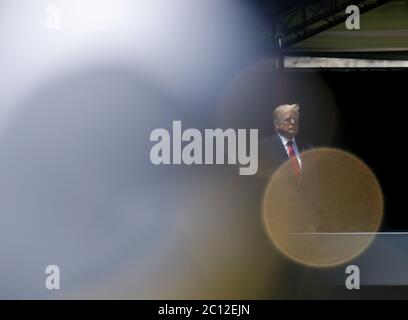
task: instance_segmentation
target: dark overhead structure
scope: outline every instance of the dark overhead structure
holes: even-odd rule
[[[253,0],[262,15],[267,25],[258,42],[266,54],[271,55],[276,61],[277,68],[285,65],[285,57],[314,58],[363,59],[373,60],[372,67],[376,66],[375,60],[379,61],[408,61],[408,0],[288,0],[284,1],[272,0]],[[348,30],[344,23],[350,15],[350,11],[345,10],[350,6],[358,6],[361,16],[361,28],[357,30]],[[391,65],[399,64],[396,62]]]
[[[364,13],[388,2],[392,0],[322,0],[318,1],[305,1],[301,4],[297,3],[292,7],[278,14],[271,19],[272,26],[271,27],[272,47],[286,48],[294,44],[304,40],[341,23],[346,21],[348,14],[346,14],[346,8],[351,5],[355,5],[359,7],[360,13]]]

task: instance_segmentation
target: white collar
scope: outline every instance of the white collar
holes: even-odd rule
[[[287,144],[289,141],[293,141],[293,144],[296,144],[295,137],[294,138],[290,140],[288,139],[284,136],[279,133],[278,134],[278,135],[280,138],[284,146],[287,146]]]

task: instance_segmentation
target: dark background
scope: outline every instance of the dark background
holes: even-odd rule
[[[331,142],[331,146],[340,148],[349,151],[364,161],[373,171],[377,177],[383,190],[385,202],[385,212],[381,231],[408,230],[408,221],[405,197],[405,184],[407,180],[406,158],[405,131],[407,126],[405,117],[408,70],[381,70],[375,71],[359,70],[357,71],[317,71],[313,73],[321,77],[329,88],[335,100],[337,107],[337,116],[338,122],[337,129]],[[310,129],[303,133],[317,145],[321,144]]]
[[[233,80],[227,90],[222,93],[223,97],[222,121],[216,124],[203,121],[206,117],[199,116],[201,125],[209,127],[258,128],[260,140],[273,134],[273,111],[277,105],[298,103],[300,107],[300,136],[315,147],[330,147],[347,151],[358,157],[374,172],[382,188],[385,204],[385,211],[381,231],[408,231],[408,218],[406,214],[404,187],[407,176],[404,166],[405,132],[405,99],[406,101],[408,71],[404,69],[288,69],[276,71],[269,59],[259,60],[263,62],[252,65]],[[213,110],[205,109],[209,116],[213,115]],[[199,127],[196,123],[189,124],[193,127]]]

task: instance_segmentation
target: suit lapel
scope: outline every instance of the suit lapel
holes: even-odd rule
[[[282,141],[277,133],[274,137],[275,142],[277,150],[278,150],[279,154],[280,155],[282,160],[285,161],[289,158],[284,145],[283,145]]]

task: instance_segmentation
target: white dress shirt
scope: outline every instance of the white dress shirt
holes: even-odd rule
[[[302,162],[298,148],[294,137],[291,141],[293,142],[292,145],[293,148],[297,159],[299,163],[300,168],[302,168]],[[290,140],[278,133],[279,136],[284,146],[288,156],[288,158],[290,157],[288,148],[287,144]]]

